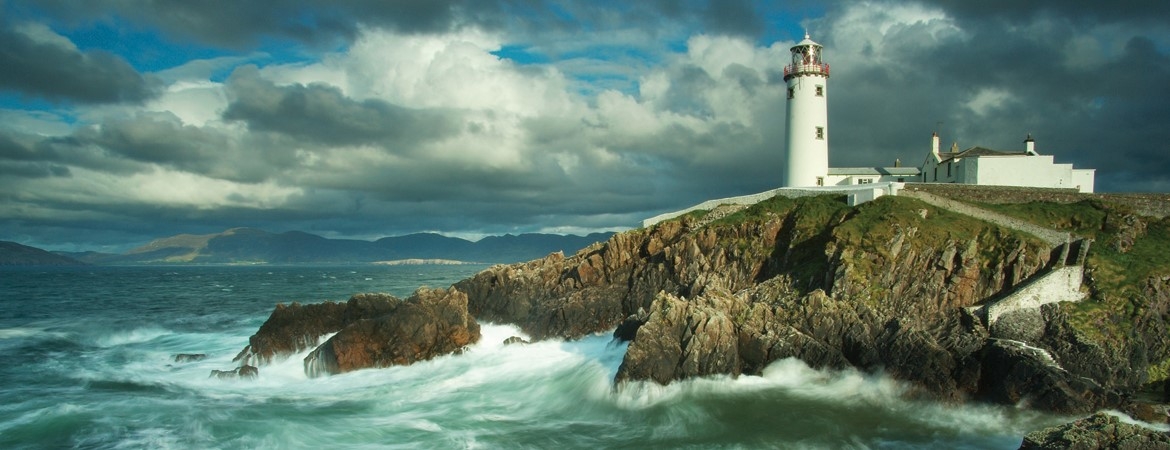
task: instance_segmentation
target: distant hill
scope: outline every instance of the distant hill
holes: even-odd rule
[[[14,242],[0,241],[0,266],[68,266],[85,265],[85,263],[69,257],[56,254],[37,248],[23,245]]]
[[[559,251],[569,255],[590,244],[608,239],[613,233],[597,233],[584,236],[541,234],[529,234],[488,237],[477,242],[431,233],[422,233],[384,238],[374,241],[331,239],[299,231],[275,233],[249,228],[233,228],[217,234],[199,235],[186,234],[158,239],[120,255],[86,254],[82,260],[96,264],[179,264],[272,263],[283,264],[320,263],[355,263],[404,260],[449,260],[490,263],[508,263],[531,260]]]

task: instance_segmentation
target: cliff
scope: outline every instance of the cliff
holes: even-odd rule
[[[1031,235],[906,197],[885,197],[852,209],[840,198],[824,196],[798,199],[774,198],[746,209],[728,208],[695,212],[650,228],[623,233],[567,257],[557,254],[526,263],[492,267],[454,286],[468,295],[471,314],[484,321],[515,323],[535,338],[572,338],[612,329],[632,340],[616,381],[649,380],[664,383],[697,375],[758,373],[773,361],[795,356],[816,367],[883,371],[915,386],[921,396],[949,401],[977,399],[1072,413],[1122,405],[1145,383],[1165,379],[1169,279],[1164,256],[1142,263],[1145,269],[1127,272],[1114,266],[1116,249],[1127,247],[1125,260],[1148,256],[1146,248],[1160,244],[1167,222],[1112,209],[1096,201],[1062,206],[1060,217],[1098,217],[1059,224],[1026,212],[1016,214],[1033,223],[1079,234],[1097,226],[1088,236],[1101,242],[1086,263],[1090,298],[1080,303],[1059,303],[1003,315],[998,326],[990,326],[974,309],[1008,295],[1021,284],[1065,262],[1061,249]]]

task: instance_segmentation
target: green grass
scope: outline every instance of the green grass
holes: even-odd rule
[[[1017,204],[979,206],[1045,226],[1071,232],[1078,236],[1094,239],[1086,265],[1092,290],[1092,297],[1079,303],[1062,305],[1075,329],[1084,336],[1110,346],[1122,345],[1136,336],[1135,320],[1149,313],[1150,306],[1145,290],[1147,280],[1154,277],[1170,276],[1170,219],[1140,218],[1146,225],[1146,233],[1134,240],[1133,246],[1123,253],[1113,244],[1124,227],[1124,218],[1134,215],[1131,209],[1094,200],[1086,200],[1077,203],[1063,204],[1040,202]],[[1148,369],[1151,382],[1166,379],[1170,370],[1170,355],[1150,355],[1152,365]]]
[[[771,215],[786,215],[796,204],[795,199],[780,196],[776,196],[760,202],[715,221],[709,225],[716,226],[734,225],[754,221],[760,221],[765,220]]]

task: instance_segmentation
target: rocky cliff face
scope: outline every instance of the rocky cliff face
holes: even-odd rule
[[[633,338],[616,380],[652,380],[661,383],[702,375],[756,373],[772,361],[795,356],[815,367],[850,367],[883,371],[912,384],[924,396],[953,401],[976,398],[1067,412],[1086,411],[1116,404],[1144,378],[1130,364],[1135,355],[1129,348],[1107,349],[1073,329],[1057,306],[1018,319],[1034,321],[1043,332],[1027,337],[998,335],[966,309],[1002,295],[1049,265],[1053,249],[1033,237],[908,199],[888,197],[851,209],[840,199],[820,197],[794,200],[777,198],[708,224],[698,212],[651,228],[622,233],[567,258],[557,254],[530,263],[493,267],[455,286],[469,296],[469,310],[481,320],[516,323],[535,338],[574,338],[623,325],[619,331]]]

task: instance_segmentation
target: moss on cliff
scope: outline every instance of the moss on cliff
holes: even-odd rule
[[[1159,281],[1170,277],[1170,220],[1139,216],[1127,207],[1097,200],[1085,200],[1075,203],[1032,202],[1019,204],[988,204],[979,206],[1044,226],[1070,232],[1077,236],[1091,239],[1095,242],[1088,255],[1086,281],[1092,291],[1090,299],[1081,303],[1061,305],[1070,314],[1070,321],[1078,332],[1104,345],[1116,348],[1130,345],[1135,338],[1145,341],[1149,362],[1149,381],[1154,382],[1166,379],[1170,373],[1170,347],[1162,327],[1153,325],[1166,322],[1166,293],[1158,290]]]

